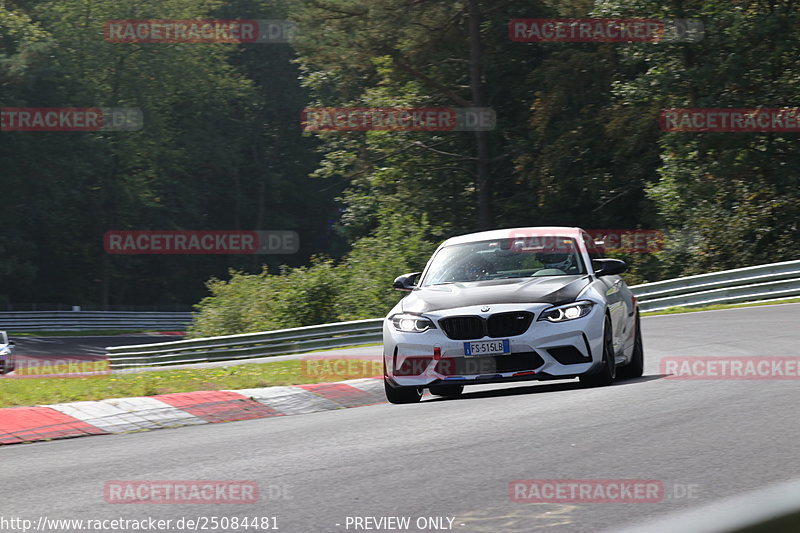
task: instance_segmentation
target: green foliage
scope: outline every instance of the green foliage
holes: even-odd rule
[[[336,321],[335,300],[341,285],[340,270],[331,260],[315,259],[311,266],[294,268],[283,267],[280,274],[270,274],[265,267],[260,274],[252,275],[235,271],[230,272],[231,278],[227,280],[211,279],[207,285],[211,295],[203,299],[196,307],[198,313],[188,333],[190,337],[223,335],[281,329]]]
[[[347,272],[346,281],[337,300],[338,317],[343,320],[365,319],[383,316],[396,304],[404,294],[392,289],[392,282],[399,275],[422,270],[437,245],[430,240],[430,227],[425,216],[419,219],[409,216],[391,218],[387,216],[374,234],[356,241],[351,252],[342,263]]]
[[[0,302],[62,302],[87,305],[191,303],[202,297],[204,281],[229,269],[259,271],[262,261],[276,271],[280,260],[269,256],[108,256],[103,249],[103,234],[108,230],[175,230],[274,229],[299,231],[301,247],[299,255],[287,258],[293,266],[303,264],[311,254],[338,251],[338,240],[327,234],[337,211],[332,202],[339,190],[335,180],[321,188],[307,175],[315,168],[314,139],[303,138],[295,123],[304,104],[290,45],[176,44],[109,43],[103,40],[103,26],[108,19],[149,18],[281,18],[286,11],[274,2],[225,2],[202,0],[55,1],[11,3],[21,7],[13,9],[0,2],[0,105],[8,107],[139,107],[144,113],[144,128],[137,132],[2,132],[0,184],[5,208],[0,213]]]
[[[488,212],[490,226],[577,225],[590,229],[660,228],[667,231],[666,249],[656,254],[630,256],[629,282],[638,282],[796,258],[800,250],[800,150],[795,133],[664,133],[658,123],[660,110],[670,107],[729,108],[792,107],[800,86],[800,12],[789,0],[521,0],[509,3],[486,0],[92,0],[0,1],[0,104],[5,107],[129,106],[143,109],[146,127],[141,132],[47,133],[2,132],[0,182],[4,203],[0,216],[0,302],[50,301],[74,304],[166,304],[198,301],[208,278],[211,295],[200,304],[198,331],[231,333],[380,315],[400,297],[388,288],[394,275],[419,269],[436,241],[480,228]],[[282,229],[300,232],[301,251],[295,256],[107,256],[102,250],[102,235],[108,229]],[[229,18],[278,19],[288,17],[297,22],[301,37],[291,45],[108,44],[102,37],[104,21],[116,18]],[[493,132],[363,132],[303,133],[297,122],[305,106],[465,107],[476,103],[494,108],[498,122]],[[539,17],[694,18],[705,23],[704,40],[690,43],[518,43],[506,36],[509,19]],[[232,270],[230,281],[217,280]]]
[[[647,181],[645,191],[654,204],[669,235],[665,250],[657,255],[661,277],[694,274],[792,259],[800,255],[800,169],[800,152],[795,133],[710,133],[662,132],[649,152],[659,154],[658,178]],[[713,0],[674,4],[650,1],[607,0],[599,4],[597,15],[612,16],[680,17],[701,19],[705,26],[704,40],[694,43],[678,43],[655,46],[638,45],[627,48],[620,54],[624,63],[638,74],[615,81],[615,101],[649,115],[656,109],[671,107],[706,108],[771,108],[794,107],[800,79],[797,74],[800,52],[800,38],[795,30],[800,22],[800,13],[788,2],[766,2],[759,4]]]
[[[337,265],[329,259],[315,259],[310,267],[282,268],[280,274],[269,274],[266,269],[256,276],[234,271],[228,281],[213,279],[207,284],[211,294],[196,306],[198,313],[188,335],[196,337],[263,331],[382,316],[403,296],[391,287],[394,278],[404,273],[421,270],[436,246],[428,240],[430,228],[425,219],[419,220],[407,216],[385,219],[373,235],[358,240],[354,245],[352,252]]]

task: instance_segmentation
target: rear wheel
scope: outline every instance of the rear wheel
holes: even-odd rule
[[[637,311],[635,326],[636,329],[633,352],[630,363],[620,368],[618,374],[620,378],[629,379],[641,377],[643,374],[643,367],[644,363],[643,358],[643,346],[641,334],[640,319]]]
[[[612,332],[612,327],[610,319],[606,316],[604,324],[603,341],[603,363],[600,370],[590,375],[581,375],[579,378],[581,383],[590,387],[596,387],[610,385],[614,381],[616,373],[616,365],[614,356]]]
[[[438,396],[445,397],[457,397],[462,394],[464,389],[464,385],[441,385],[437,386],[431,386],[429,389],[431,394]]]

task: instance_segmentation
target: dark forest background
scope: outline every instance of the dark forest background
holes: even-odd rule
[[[587,228],[659,228],[669,236],[662,252],[631,256],[630,283],[798,258],[800,247],[800,147],[797,133],[666,133],[659,128],[659,111],[669,107],[796,107],[800,96],[800,5],[790,0],[513,0],[0,0],[0,107],[140,107],[146,124],[140,132],[48,133],[0,132],[0,305],[45,302],[90,306],[190,306],[203,299],[207,332],[233,332],[382,315],[397,296],[387,287],[396,274],[420,269],[435,244],[449,236],[485,228],[537,225],[575,225]],[[297,230],[301,251],[291,256],[112,256],[103,252],[102,235],[109,229],[198,229]],[[491,106],[497,113],[498,127],[492,132],[393,132],[303,133],[300,112],[306,106],[468,107]],[[690,43],[522,43],[509,41],[507,27],[510,18],[616,17],[701,19],[705,28],[704,40]],[[106,19],[291,19],[300,35],[292,44],[119,44],[102,40]]]

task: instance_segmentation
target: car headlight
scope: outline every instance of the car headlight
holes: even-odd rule
[[[0,349],[0,356],[6,355],[10,355],[11,353],[11,352],[10,348],[4,348]]]
[[[420,333],[431,329],[435,329],[434,323],[429,319],[420,315],[406,314],[398,314],[391,317],[392,324],[396,330],[403,332],[409,332]]]
[[[562,322],[581,318],[589,314],[594,305],[594,302],[584,301],[580,301],[547,309],[539,316],[538,320],[546,320],[552,322]]]

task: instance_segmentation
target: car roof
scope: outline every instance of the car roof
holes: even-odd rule
[[[583,229],[575,227],[547,226],[541,227],[523,227],[493,230],[474,233],[452,237],[441,244],[442,247],[451,245],[498,239],[517,238],[542,237],[550,236],[555,237],[570,237],[579,240]]]

